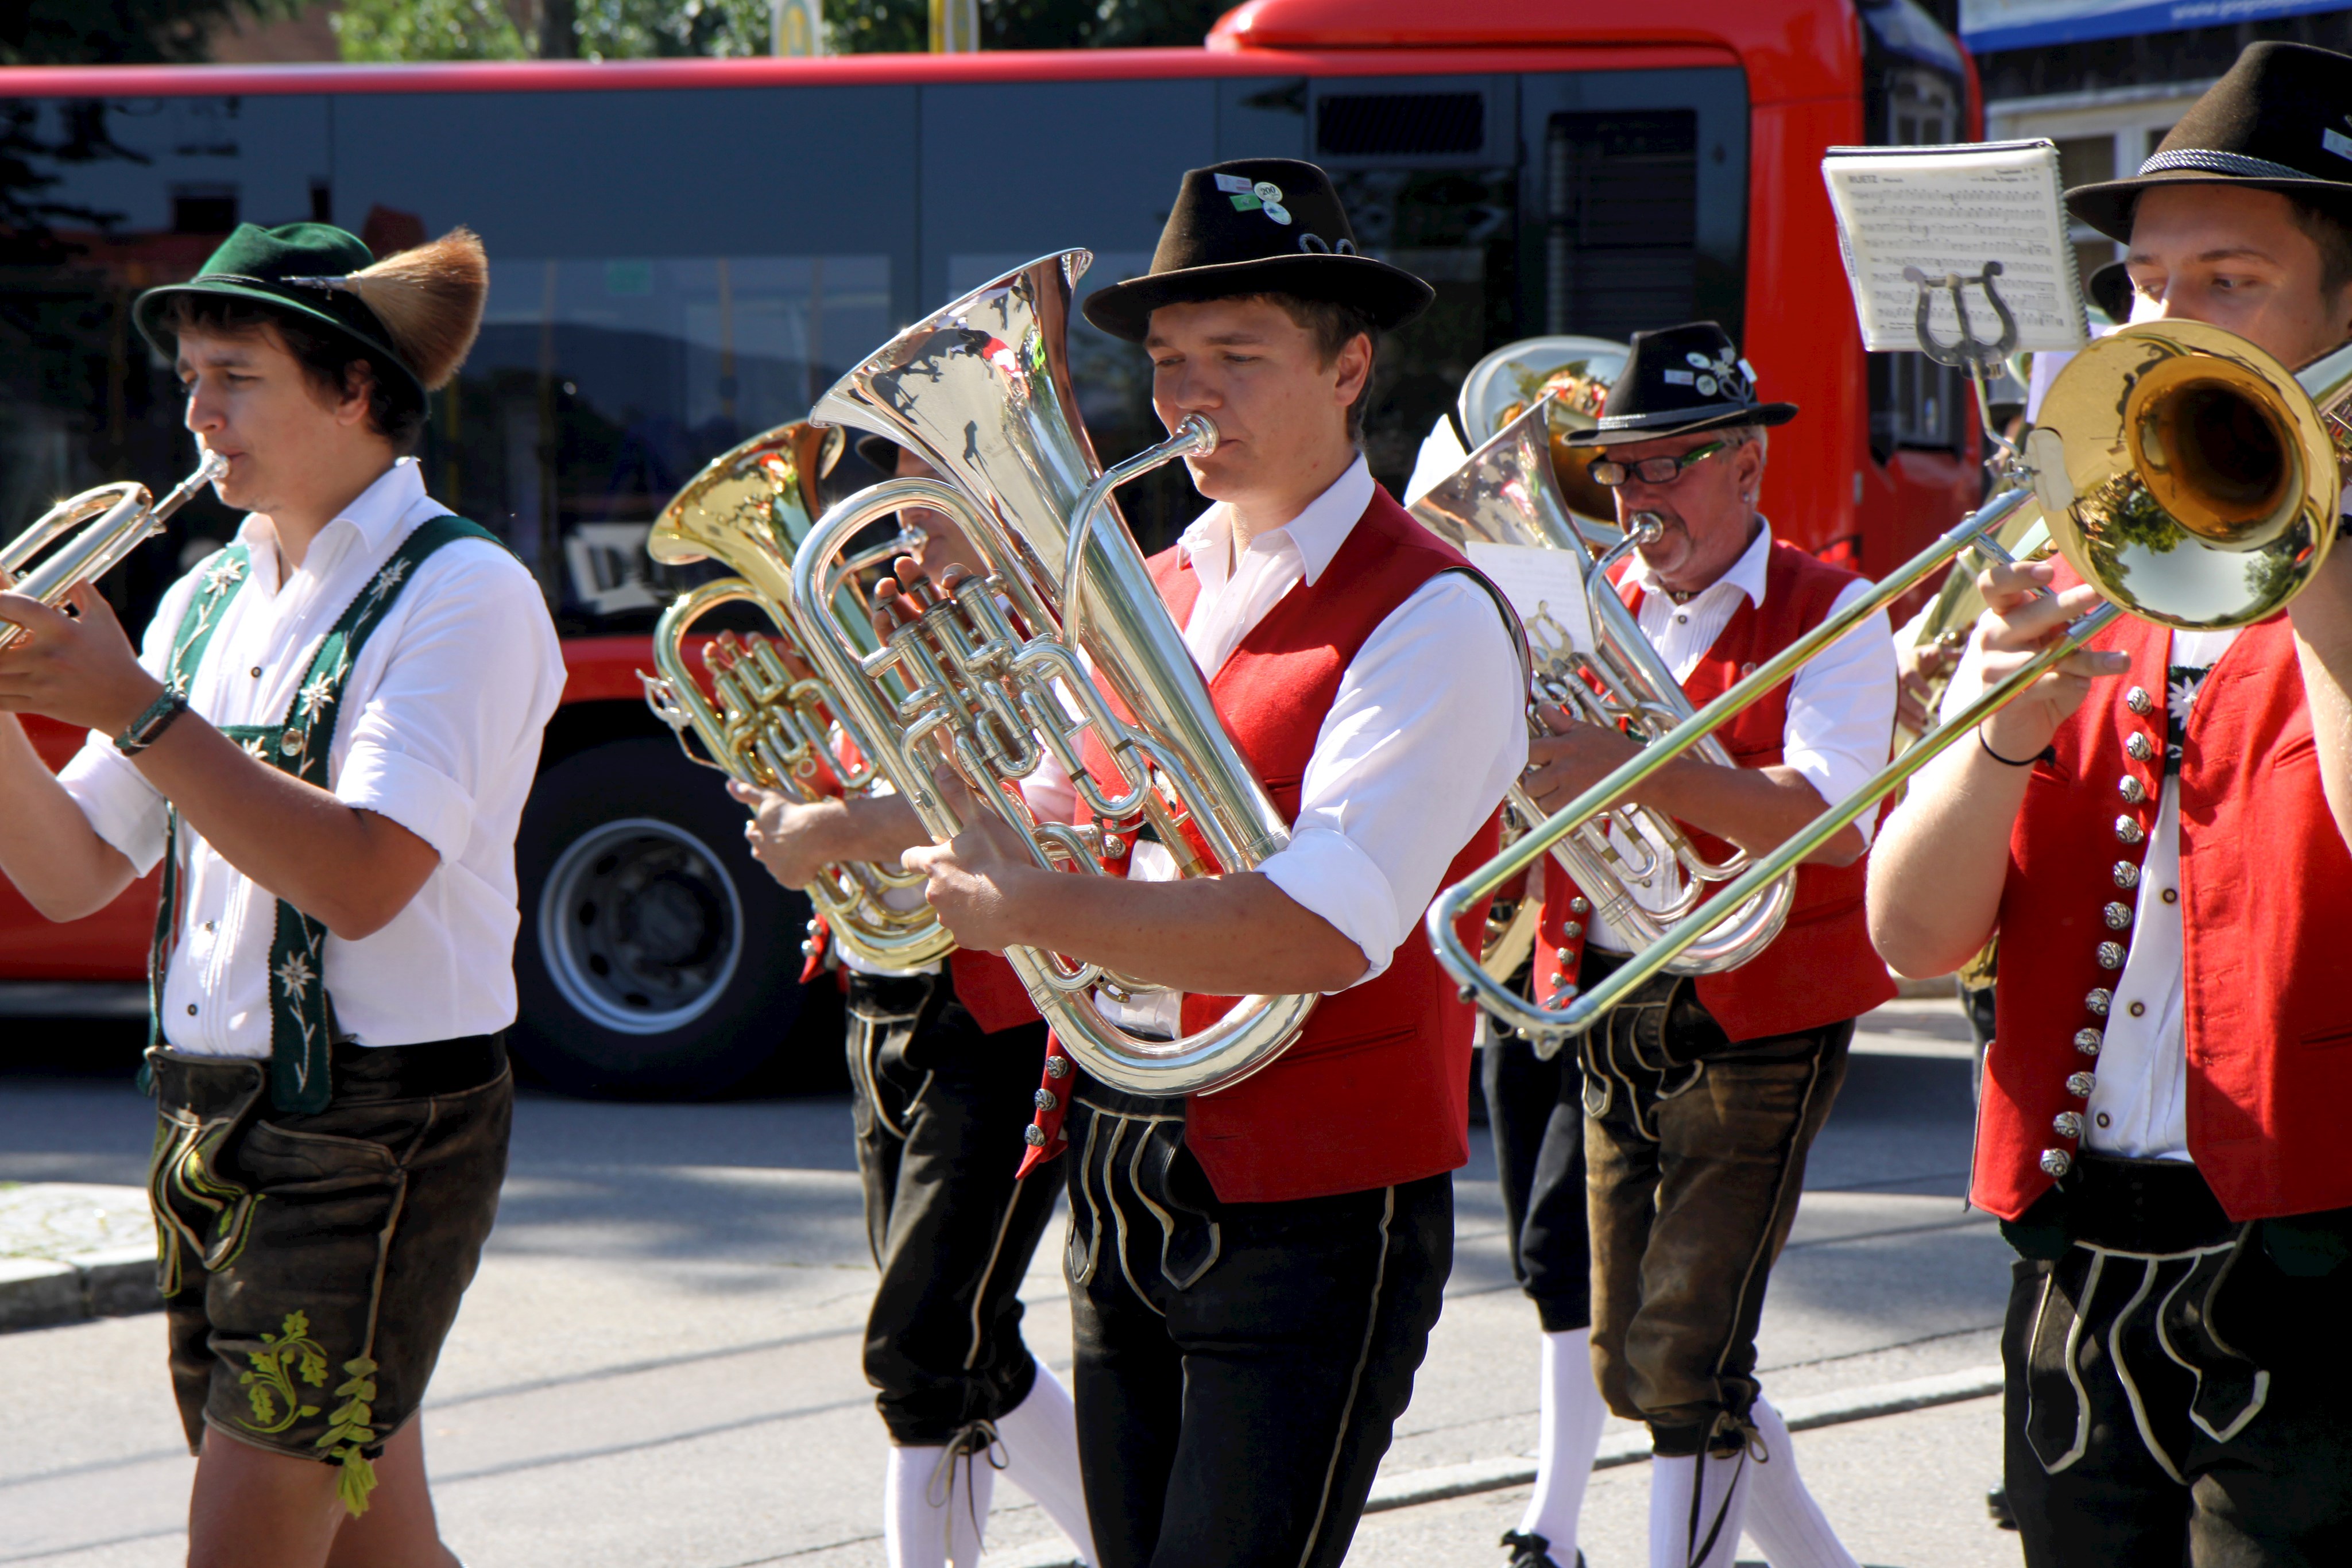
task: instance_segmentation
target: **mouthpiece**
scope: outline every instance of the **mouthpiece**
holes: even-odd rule
[[[1221,437],[1216,426],[1205,414],[1195,413],[1187,416],[1178,426],[1175,434],[1179,439],[1192,442],[1186,455],[1206,455],[1214,452],[1220,443]]]
[[[1664,521],[1655,512],[1643,511],[1633,514],[1627,523],[1627,534],[1637,545],[1645,546],[1655,542],[1664,536]]]

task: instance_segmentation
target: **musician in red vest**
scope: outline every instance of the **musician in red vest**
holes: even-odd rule
[[[1798,871],[1794,904],[1781,935],[1744,967],[1714,975],[1658,976],[1575,1042],[1583,1069],[1562,1084],[1580,1098],[1591,1262],[1591,1367],[1610,1409],[1649,1426],[1654,1442],[1650,1556],[1654,1565],[1729,1565],[1745,1526],[1777,1566],[1853,1563],[1799,1479],[1786,1427],[1759,1389],[1755,1343],[1768,1278],[1797,1209],[1807,1155],[1842,1085],[1855,1018],[1895,994],[1864,926],[1864,822],[1846,829]],[[1605,449],[1589,473],[1613,492],[1621,521],[1654,517],[1662,531],[1623,570],[1617,590],[1695,706],[1708,700],[1867,591],[1863,580],[1778,539],[1756,507],[1769,429],[1796,416],[1794,404],[1757,402],[1754,371],[1715,322],[1638,333],[1590,442]],[[1895,669],[1885,616],[1872,618],[1717,732],[1738,767],[1684,757],[1633,790],[1632,800],[1675,820],[1713,858],[1773,849],[1886,762],[1896,693]],[[1600,916],[1591,895],[1549,865],[1535,983],[1553,1006],[1621,966],[1633,943]],[[1634,755],[1637,743],[1616,730],[1568,720],[1532,745],[1529,791],[1554,810]],[[1547,1556],[1522,1549],[1514,1568],[1543,1568]]]
[[[863,1364],[890,1441],[884,1487],[884,1542],[892,1568],[976,1568],[998,1470],[1030,1496],[1075,1546],[1082,1562],[1092,1562],[1070,1395],[1023,1340],[1020,1288],[1056,1206],[1051,1184],[1017,1181],[1046,1031],[1022,983],[1001,956],[962,949],[919,968],[880,968],[835,940],[829,955],[845,974],[845,1051],[855,1095],[854,1124],[870,1249],[880,1275],[866,1323]],[[892,795],[805,803],[736,781],[729,791],[753,813],[745,835],[755,855],[785,886],[804,887],[832,861],[895,862],[903,849],[930,841],[912,810]],[[982,559],[952,519],[935,509],[908,508],[898,522],[923,542],[899,570],[936,581],[950,569],[982,570]],[[938,477],[917,455],[876,434],[856,441],[862,469],[901,477]]]
[[[2030,1563],[2297,1564],[2352,1561],[2352,1375],[2339,1343],[2352,1306],[2352,1171],[2342,1132],[2352,1103],[2352,860],[2344,839],[2352,641],[2352,563],[2341,544],[2287,612],[2237,630],[2177,632],[2128,615],[1919,774],[1885,831],[1869,884],[1873,936],[1902,973],[1943,974],[1999,933],[1998,1030],[1984,1063],[1971,1194],[2020,1253],[2006,1327],[2005,1489]],[[2352,58],[2302,46],[2259,43],[2181,119],[2136,176],[2067,192],[2072,215],[2126,245],[2135,323],[2191,319],[2224,328],[2295,368],[2352,337],[2352,172],[2341,115],[2352,98]],[[2099,600],[2059,564],[2045,563],[1984,573],[1987,604],[1948,702],[1962,702],[2019,666]]]
[[[1360,254],[1329,177],[1304,162],[1256,158],[1188,172],[1148,275],[1094,293],[1088,320],[1150,350],[1156,411],[1171,429],[1196,412],[1216,423],[1222,444],[1189,466],[1210,507],[1151,568],[1233,738],[1292,825],[1289,844],[1250,873],[1177,880],[1165,845],[1139,844],[1121,877],[1048,873],[993,815],[966,802],[964,835],[905,858],[929,872],[929,898],[965,946],[1046,948],[1169,988],[1128,1014],[1129,1028],[1171,1034],[1223,1013],[1236,995],[1322,993],[1299,1039],[1262,1071],[1213,1094],[1151,1099],[1094,1083],[1056,1046],[1039,1098],[1035,1161],[1067,1146],[1078,1433],[1090,1514],[1104,1568],[1340,1563],[1437,1318],[1453,1249],[1452,1171],[1466,1162],[1472,1010],[1437,967],[1420,927],[1434,893],[1492,852],[1499,801],[1525,758],[1523,643],[1507,605],[1459,555],[1423,530],[1371,477],[1358,442],[1378,334],[1418,317],[1433,291],[1412,275]]]

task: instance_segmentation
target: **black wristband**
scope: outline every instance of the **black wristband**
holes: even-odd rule
[[[158,698],[114,739],[113,743],[120,753],[127,757],[135,757],[152,746],[177,717],[187,711],[189,706],[186,697],[177,690],[168,687]]]
[[[1997,762],[2011,768],[2027,768],[2042,762],[2054,762],[2056,758],[2055,744],[2048,745],[2033,756],[2023,759],[2011,758],[1993,749],[1984,737],[1980,723],[1976,731],[1976,736],[1984,753]]]

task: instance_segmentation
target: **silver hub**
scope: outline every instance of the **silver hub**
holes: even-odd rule
[[[699,840],[670,822],[642,816],[608,822],[573,841],[551,870],[538,908],[538,940],[551,977],[569,1005],[595,1023],[618,1033],[651,1035],[675,1031],[702,1014],[722,995],[737,971],[745,944],[744,917],[733,882]]]

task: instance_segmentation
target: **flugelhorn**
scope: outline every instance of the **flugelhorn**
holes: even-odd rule
[[[1169,440],[1103,471],[1076,413],[1065,344],[1073,287],[1091,256],[1071,250],[1005,274],[906,329],[843,378],[816,405],[815,418],[882,431],[951,481],[895,480],[840,504],[819,521],[795,559],[790,612],[845,710],[877,734],[873,758],[942,842],[964,827],[933,785],[934,767],[952,766],[1024,840],[1041,866],[1100,874],[1148,828],[1188,875],[1250,871],[1288,842],[1286,823],[1223,727],[1201,674],[1110,496],[1117,485],[1180,456],[1214,449],[1214,426],[1195,415]],[[1168,1096],[1220,1089],[1266,1065],[1296,1039],[1317,998],[1309,994],[1243,997],[1210,1025],[1171,1040],[1129,1030],[1104,1008],[1156,988],[1056,954],[1015,946],[1006,956],[1065,1046],[1096,1079],[1129,1092]],[[869,653],[835,598],[842,550],[871,517],[905,506],[931,507],[955,517],[988,567]],[[1035,821],[1016,785],[1051,756],[1068,772],[1091,823]],[[1090,777],[1079,753],[1089,737],[1108,754],[1115,783]]]
[[[1550,733],[1540,716],[1543,704],[1561,707],[1586,722],[1618,728],[1646,743],[1691,717],[1692,706],[1613,588],[1609,573],[1654,534],[1655,524],[1626,533],[1575,517],[1554,484],[1553,422],[1549,395],[1514,419],[1410,509],[1423,527],[1459,548],[1478,544],[1551,550],[1571,564],[1583,614],[1563,603],[1559,614],[1591,629],[1581,647],[1547,602],[1528,625],[1533,679],[1528,717],[1532,737]],[[1613,929],[1646,946],[1690,915],[1716,886],[1733,882],[1748,869],[1748,856],[1735,849],[1720,860],[1708,858],[1670,816],[1622,801],[1550,840],[1549,852]],[[1794,894],[1793,872],[1750,897],[1715,934],[1680,952],[1668,967],[1680,974],[1736,968],[1764,950],[1784,925]],[[1508,794],[1514,810],[1528,825],[1547,816],[1516,779]],[[1697,755],[1719,766],[1736,766],[1728,752],[1710,736],[1696,744]]]
[[[54,505],[0,551],[0,579],[15,584],[10,591],[53,608],[62,604],[74,585],[95,581],[129,557],[142,543],[161,532],[167,519],[226,471],[227,459],[205,450],[196,469],[158,502],[143,484],[119,482],[96,486]],[[0,622],[0,650],[8,647],[23,633],[16,625]]]
[[[1552,816],[1541,828],[1434,901],[1426,925],[1439,960],[1467,991],[1529,1033],[1576,1034],[1706,934],[1745,899],[1797,864],[2126,612],[2175,629],[2216,630],[2252,623],[2282,611],[2320,570],[2338,529],[2342,465],[2352,443],[2343,410],[2352,402],[2352,345],[2342,346],[2294,374],[2261,349],[2226,330],[2194,321],[2132,325],[2080,350],[2053,382],[2021,460],[2032,485],[2005,493],[1960,521],[1933,544]],[[2063,639],[1990,688],[1752,867],[1715,899],[1564,1009],[1538,1008],[1494,984],[1453,936],[1452,920],[1588,820],[1892,601],[1969,549],[1997,560],[2008,555],[1990,540],[2023,508],[2036,505],[2066,562],[2108,601],[2073,623]]]
[[[658,675],[640,674],[649,707],[674,731],[689,759],[805,803],[822,797],[829,781],[850,798],[872,793],[879,779],[865,738],[845,724],[827,685],[814,674],[783,609],[793,554],[818,510],[816,479],[841,448],[841,433],[800,422],[769,430],[713,460],[662,510],[647,538],[653,559],[675,566],[714,558],[740,575],[694,586],[667,607],[654,629],[653,645]],[[808,890],[813,906],[844,946],[877,968],[910,968],[935,961],[955,945],[921,895],[922,876],[865,862],[824,866]],[[712,688],[707,698],[688,652],[696,624],[716,609],[737,602],[752,605],[775,627],[775,634],[723,632],[703,643],[699,658]],[[852,611],[866,609],[861,573],[913,546],[900,535],[851,555],[836,590]]]

